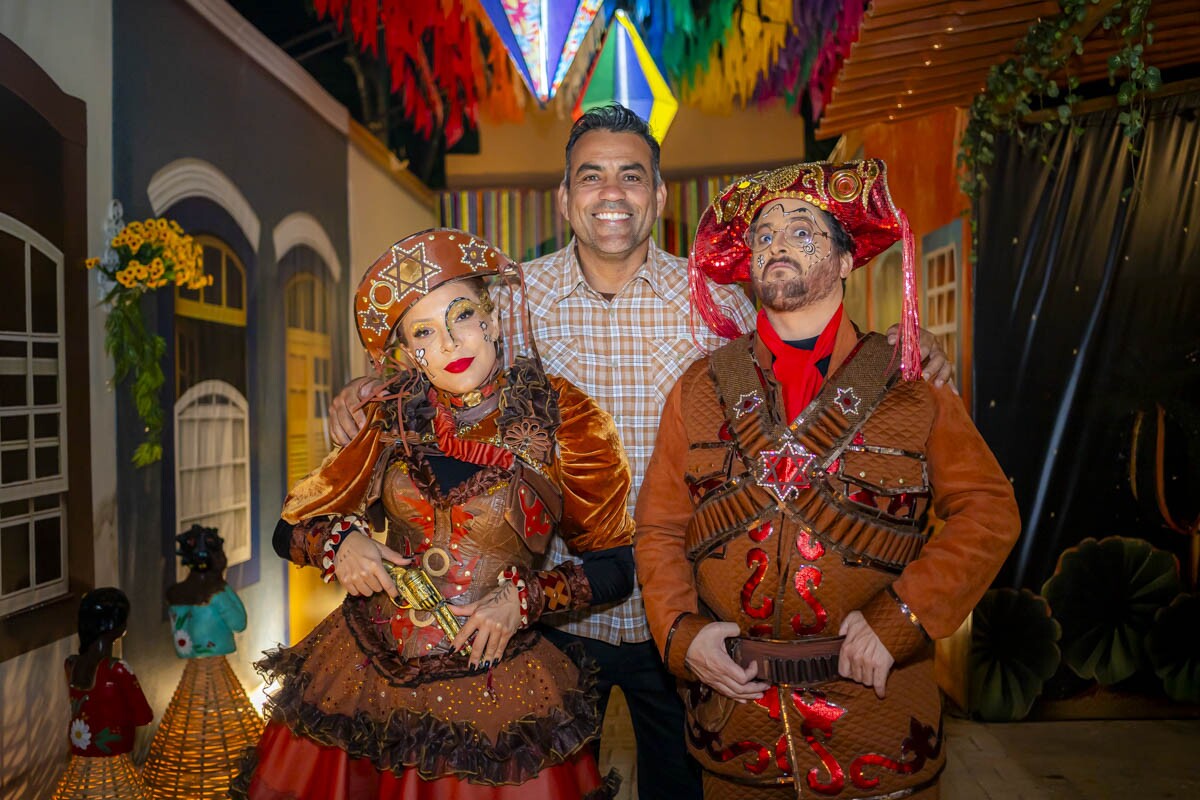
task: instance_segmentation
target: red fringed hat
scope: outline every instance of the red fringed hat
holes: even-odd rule
[[[432,290],[446,283],[473,277],[485,278],[517,270],[511,259],[485,241],[463,231],[454,229],[430,229],[407,237],[394,244],[377,259],[366,272],[356,292],[354,310],[357,327],[363,346],[377,366],[382,364],[392,330],[408,309]]]
[[[751,252],[744,235],[759,211],[770,201],[785,198],[801,199],[833,215],[852,239],[854,268],[860,267],[898,241],[903,239],[904,295],[901,324],[902,366],[905,378],[920,377],[919,334],[913,240],[905,214],[894,206],[887,184],[886,165],[878,158],[840,164],[808,163],[787,166],[750,175],[725,188],[706,209],[699,220],[689,260],[692,308],[712,331],[731,339],[741,333],[733,320],[714,301],[704,278],[720,284],[750,281]]]

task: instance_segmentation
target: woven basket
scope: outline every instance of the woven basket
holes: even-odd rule
[[[229,784],[238,768],[245,749],[256,745],[262,733],[263,722],[249,701],[242,686],[223,655],[190,659],[152,742],[142,775],[155,798],[196,798],[204,800],[228,797]]]
[[[91,757],[73,754],[52,795],[53,800],[151,800],[152,794],[135,767],[129,753],[119,755]]]

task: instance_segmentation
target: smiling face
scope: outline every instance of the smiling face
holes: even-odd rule
[[[645,140],[633,133],[620,133],[597,129],[583,134],[575,143],[570,155],[569,173],[559,191],[560,211],[571,225],[583,258],[601,261],[643,260],[654,223],[658,218],[666,197],[665,184],[655,185],[651,151]]]
[[[825,214],[814,206],[802,200],[784,198],[766,203],[746,232],[746,241],[752,252],[751,281],[755,294],[766,308],[782,312],[793,311],[826,298],[833,292],[840,290],[840,281],[848,276],[853,266],[852,256],[834,246],[832,233]]]
[[[497,331],[493,314],[489,312],[476,282],[468,280],[444,284],[430,292],[412,306],[397,325],[400,345],[407,355],[429,378],[435,387],[451,393],[460,395],[479,388],[492,374],[497,362],[495,339]]]

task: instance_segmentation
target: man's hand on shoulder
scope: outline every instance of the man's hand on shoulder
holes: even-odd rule
[[[350,381],[333,400],[330,406],[328,419],[330,436],[333,443],[338,446],[345,446],[356,436],[366,421],[366,413],[362,407],[362,402],[373,394],[383,385],[382,381],[367,377],[359,377]]]
[[[957,394],[957,389],[953,384],[953,365],[934,334],[921,327],[920,332],[919,346],[922,363],[924,380],[939,388],[947,383],[951,384],[951,389]],[[899,325],[894,323],[886,332],[887,339],[889,344],[895,345],[898,339]]]
[[[725,639],[740,635],[738,624],[725,622],[713,622],[702,628],[689,645],[685,658],[688,668],[704,683],[719,693],[741,702],[758,699],[769,688],[769,684],[756,680],[757,663],[748,668],[743,668],[733,661],[726,650]]]
[[[844,677],[874,689],[880,699],[884,698],[888,675],[894,663],[894,659],[862,614],[858,610],[848,613],[840,627],[839,634],[846,637],[839,655],[839,673]]]

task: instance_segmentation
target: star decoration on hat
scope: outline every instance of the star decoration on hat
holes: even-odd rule
[[[439,267],[427,261],[424,241],[407,250],[397,245],[392,246],[392,263],[379,275],[382,279],[392,282],[396,288],[396,301],[403,300],[405,296],[414,291],[423,296],[429,292],[429,279],[436,276],[440,271]]]
[[[776,450],[762,450],[756,460],[758,469],[756,481],[761,487],[771,492],[782,502],[786,502],[798,493],[800,489],[811,488],[811,480],[809,471],[815,459],[814,455],[793,440],[789,440]]]
[[[485,244],[472,238],[467,244],[459,244],[458,246],[463,254],[462,259],[462,263],[468,266],[474,271],[487,267],[487,262],[486,257],[490,248]]]
[[[734,407],[737,418],[741,418],[752,412],[760,406],[763,402],[762,398],[757,392],[743,393]]]
[[[358,313],[361,327],[372,332],[376,335],[381,335],[387,331],[387,316],[372,306],[368,306],[365,310],[360,310]]]
[[[859,411],[861,400],[857,395],[853,388],[839,388],[834,402],[843,414],[847,417],[852,414],[857,415]]]

